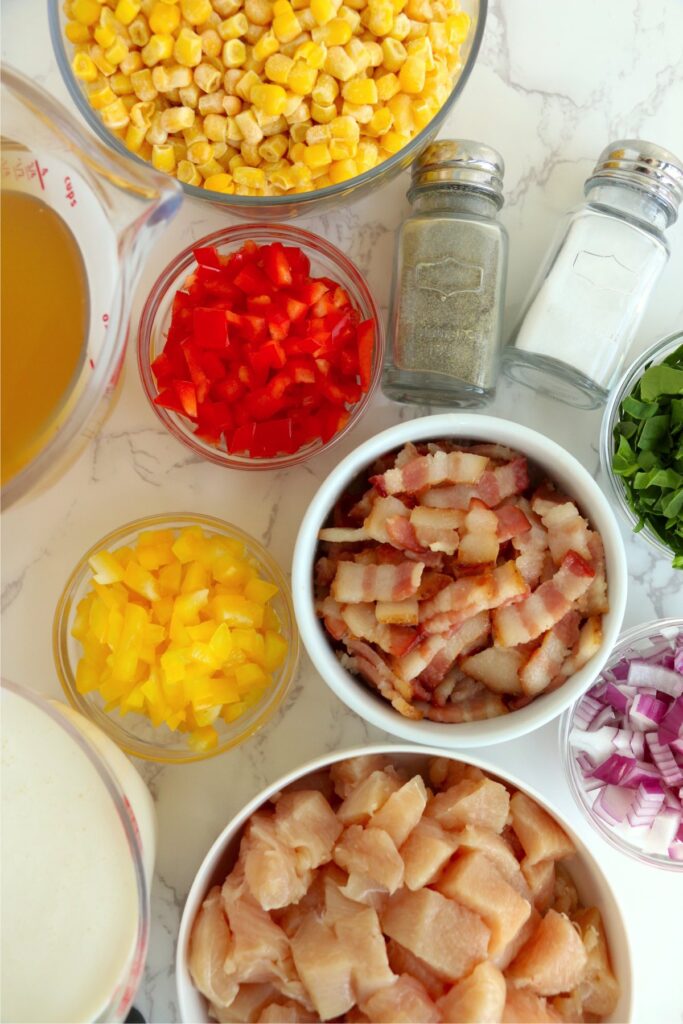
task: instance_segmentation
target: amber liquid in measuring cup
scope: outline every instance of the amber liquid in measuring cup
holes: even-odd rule
[[[69,227],[54,209],[35,195],[3,188],[1,195],[1,464],[3,483],[15,475],[46,443],[81,373],[86,350],[89,310],[87,278],[81,251]]]

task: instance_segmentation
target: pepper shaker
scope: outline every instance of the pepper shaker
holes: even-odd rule
[[[652,290],[670,255],[664,231],[675,222],[683,194],[683,163],[667,150],[639,139],[614,142],[603,151],[585,186],[586,202],[571,214],[542,266],[504,354],[505,373],[513,379],[577,407],[592,408],[600,405],[617,377]]]
[[[390,398],[400,401],[463,407],[482,405],[493,395],[499,367],[501,344],[501,324],[507,264],[507,233],[496,217],[502,205],[503,159],[494,149],[471,140],[444,140],[429,144],[414,163],[408,196],[413,210],[398,232],[390,310],[390,344],[383,375],[383,390]]]

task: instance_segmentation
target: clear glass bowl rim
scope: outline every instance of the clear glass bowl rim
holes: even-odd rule
[[[479,52],[486,24],[489,0],[477,0],[477,18],[468,56],[446,101],[431,121],[404,147],[395,154],[364,173],[344,182],[308,192],[291,195],[260,197],[231,195],[225,196],[183,183],[182,188],[189,197],[232,207],[247,213],[252,208],[272,209],[275,214],[280,207],[301,206],[301,212],[313,212],[313,207],[369,185],[376,181],[380,185],[382,177],[390,177],[392,172],[408,165],[420,149],[437,134],[468,81]],[[60,23],[61,0],[48,0],[48,18],[53,49],[60,72],[71,97],[91,129],[108,145],[121,155],[147,165],[147,161],[130,152],[105,126],[91,107],[73,75]]]
[[[683,343],[683,328],[671,333],[660,339],[647,349],[631,363],[612,389],[603,415],[600,432],[600,461],[603,472],[608,481],[611,493],[615,500],[623,521],[634,531],[638,519],[629,506],[625,496],[625,491],[620,479],[614,472],[611,465],[613,452],[613,432],[618,416],[621,402],[630,392],[648,364],[659,362]],[[651,545],[668,558],[672,557],[671,549],[646,525],[635,536],[644,536]]]
[[[276,560],[253,536],[222,519],[198,513],[180,512],[145,516],[122,525],[101,538],[84,553],[69,576],[56,606],[52,630],[53,656],[58,677],[70,705],[108,735],[126,754],[157,763],[182,764],[209,759],[237,746],[249,738],[273,716],[284,700],[297,667],[299,655],[299,637],[294,615],[290,587]],[[137,534],[143,530],[162,528],[182,528],[193,524],[244,543],[249,556],[262,563],[279,588],[287,612],[286,621],[282,623],[283,634],[288,642],[288,653],[271,690],[271,699],[246,727],[208,751],[196,752],[190,748],[177,750],[135,739],[112,715],[105,713],[95,719],[88,701],[76,690],[74,669],[68,651],[69,629],[75,593],[89,572],[88,559],[94,554]]]
[[[143,852],[137,827],[129,803],[121,786],[104,759],[89,740],[70,720],[51,705],[48,699],[3,677],[1,687],[30,702],[67,733],[88,759],[108,792],[126,837],[132,856],[138,899],[139,920],[137,937],[126,982],[99,1015],[98,1021],[124,1020],[132,1004],[143,973],[149,941],[150,927],[150,894],[145,872]]]
[[[346,436],[365,412],[380,383],[386,342],[382,316],[368,285],[359,269],[341,250],[324,238],[301,228],[290,225],[257,222],[233,225],[197,239],[171,260],[157,278],[146,300],[140,317],[137,340],[138,368],[144,391],[155,414],[174,437],[206,460],[227,468],[253,471],[285,468],[297,465],[328,450]],[[369,316],[375,324],[375,346],[372,377],[369,388],[352,409],[348,422],[327,443],[317,446],[309,446],[294,453],[270,458],[252,458],[234,455],[198,440],[190,430],[177,424],[164,408],[154,403],[158,390],[154,381],[150,359],[154,326],[161,303],[168,292],[194,263],[193,250],[198,247],[217,246],[236,246],[250,239],[262,244],[274,241],[297,246],[313,253],[319,253],[334,263],[342,278],[348,278],[358,292]]]
[[[656,620],[628,629],[621,634],[609,658],[598,677],[588,690],[565,712],[560,720],[560,746],[565,774],[569,788],[576,803],[589,823],[612,848],[643,864],[650,865],[666,870],[683,872],[683,861],[677,862],[661,855],[646,853],[627,843],[625,839],[611,831],[608,825],[595,816],[585,798],[584,791],[580,783],[576,764],[569,739],[574,717],[579,705],[591,688],[599,683],[602,674],[623,659],[624,655],[635,643],[659,636],[665,629],[676,630],[683,634],[683,618],[670,618]]]

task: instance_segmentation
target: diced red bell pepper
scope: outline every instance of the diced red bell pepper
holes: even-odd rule
[[[287,256],[290,268],[295,284],[304,283],[310,274],[310,260],[304,251],[297,247],[287,246]]]
[[[373,359],[375,330],[373,321],[370,318],[359,325],[357,333],[358,345],[358,367],[362,391],[364,392],[368,390],[372,379],[372,367]]]
[[[224,310],[218,307],[195,307],[193,314],[193,335],[195,343],[202,348],[225,350],[228,345],[228,325]]]
[[[175,387],[169,387],[160,392],[154,399],[154,403],[159,406],[181,414],[185,412],[184,406],[181,402],[177,391]]]
[[[275,312],[267,315],[267,325],[271,338],[277,341],[283,341],[288,335],[291,323],[288,317],[284,314],[280,312]]]
[[[252,422],[238,426],[229,440],[228,446],[230,453],[244,453],[251,454],[255,424]]]
[[[258,349],[250,353],[250,359],[252,367],[256,370],[276,370],[282,368],[288,359],[282,346],[278,341],[271,339]]]
[[[319,419],[321,439],[324,445],[341,430],[345,426],[348,421],[350,414],[347,410],[342,410],[331,408],[326,408],[321,411]]]
[[[246,404],[249,413],[255,421],[262,421],[271,419],[279,414],[286,408],[287,404],[286,400],[282,397],[274,398],[265,387],[253,390],[247,397]]]
[[[164,351],[157,356],[151,364],[151,368],[156,380],[158,386],[163,387],[170,383],[173,377],[173,365],[168,354]]]
[[[275,242],[262,248],[263,267],[272,284],[279,289],[291,286],[293,281],[292,273],[285,250],[281,243]]]
[[[302,285],[297,291],[296,298],[305,303],[309,307],[314,306],[330,288],[321,280],[317,280],[311,280]]]
[[[232,428],[232,417],[226,402],[212,402],[206,401],[198,408],[198,423],[196,435],[209,443],[215,444],[220,441],[221,435]]]
[[[211,394],[218,400],[223,400],[230,404],[238,401],[245,393],[245,386],[237,379],[233,377],[227,377],[224,379],[216,382],[212,385]]]
[[[297,450],[298,445],[296,441],[293,419],[289,417],[282,419],[276,419],[255,423],[251,450],[251,454],[256,457],[274,457],[280,454],[289,454]]]
[[[308,305],[304,302],[292,297],[287,297],[284,303],[284,310],[286,315],[290,321],[299,321],[305,316],[308,310]]]
[[[196,419],[197,415],[197,400],[196,391],[193,383],[181,380],[175,382],[175,387],[183,412],[192,419]]]
[[[258,295],[267,294],[270,290],[271,286],[269,281],[265,274],[254,264],[244,266],[234,279],[234,285],[246,294],[251,295]]]
[[[295,384],[314,384],[317,376],[314,361],[303,356],[299,356],[289,360],[287,367],[287,371],[291,376]]]
[[[202,366],[200,352],[194,341],[185,341],[182,346],[183,351],[189,372],[196,391],[196,399],[198,403],[202,403],[206,398],[208,394],[210,383],[209,379]]]
[[[208,247],[198,247],[193,249],[193,254],[196,261],[199,266],[219,269],[221,265],[218,253],[213,245]]]

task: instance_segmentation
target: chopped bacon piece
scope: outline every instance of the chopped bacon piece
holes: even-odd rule
[[[501,697],[484,688],[481,694],[455,703],[449,703],[442,707],[428,705],[418,702],[416,706],[421,710],[426,718],[436,722],[456,724],[494,718],[507,713],[507,708]]]
[[[589,617],[579,631],[579,636],[570,655],[563,664],[560,675],[564,679],[578,671],[588,662],[599,649],[602,643],[603,636],[601,615]]]
[[[578,603],[578,610],[585,615],[592,616],[605,614],[609,609],[607,593],[606,566],[604,548],[601,538],[598,533],[590,531],[588,538],[588,545],[591,561],[595,570],[595,576],[588,590]]]
[[[457,658],[481,645],[488,637],[490,633],[490,617],[486,610],[463,622],[448,638],[445,644],[436,654],[420,675],[419,680],[422,686],[431,689],[435,688],[446,676]]]
[[[379,623],[390,625],[417,625],[419,619],[418,598],[414,597],[398,602],[377,602],[375,609],[376,618]]]
[[[546,483],[536,489],[533,494],[531,500],[531,504],[534,512],[541,517],[545,516],[554,507],[565,503],[570,500],[566,495],[560,492],[554,487]]]
[[[424,671],[434,658],[447,645],[447,638],[441,635],[434,635],[429,637],[404,656],[394,660],[393,665],[394,670],[401,679],[408,681],[414,679]]]
[[[448,585],[453,582],[453,577],[447,573],[436,571],[428,567],[423,574],[420,585],[416,596],[419,602],[425,602],[431,599]]]
[[[594,569],[575,552],[569,551],[552,579],[541,584],[536,590],[518,603],[495,609],[493,613],[494,641],[496,645],[510,647],[525,643],[536,638],[559,622],[572,608],[572,604],[586,592],[594,576]]]
[[[356,528],[331,527],[320,530],[318,537],[321,541],[329,543],[338,543],[342,544],[351,543],[357,543],[371,539],[369,533],[363,528]]]
[[[512,538],[512,546],[518,553],[516,561],[518,569],[528,584],[533,587],[538,583],[542,576],[546,553],[548,549],[548,534],[539,517],[532,510],[526,499],[521,499],[517,505],[525,515],[530,525],[529,531],[518,535]]]
[[[591,557],[588,543],[590,532],[587,521],[581,516],[578,509],[574,503],[569,501],[551,506],[546,512],[541,514],[542,522],[548,532],[548,545],[555,564],[559,565],[569,550],[574,550],[583,558],[589,561]],[[532,507],[538,514],[538,509],[543,503],[537,500],[536,503],[532,502]]]
[[[516,648],[490,647],[463,660],[460,666],[463,672],[482,683],[491,691],[498,694],[520,694],[522,690],[519,674],[527,659],[523,650]]]
[[[455,628],[467,619],[484,610],[499,608],[511,602],[520,600],[528,594],[529,589],[517,569],[514,561],[509,561],[497,567],[488,575],[479,577],[467,577],[453,584],[454,588],[463,585],[462,589],[465,594],[465,604],[459,604],[464,598],[458,593],[455,603],[459,605],[421,622],[423,630],[428,633],[436,633]],[[466,586],[474,581],[474,585],[468,593]],[[446,591],[436,595],[435,602]]]
[[[405,654],[414,645],[416,638],[416,631],[409,627],[380,624],[377,620],[374,605],[365,603],[343,605],[341,609],[341,617],[349,632],[356,637],[376,644],[381,650],[398,657]]]
[[[494,564],[498,557],[499,548],[498,531],[498,516],[492,511],[480,499],[473,499],[464,520],[462,537],[458,549],[457,558],[459,563],[471,565],[477,565]]]
[[[420,502],[428,507],[468,509],[472,499],[479,498],[490,508],[494,508],[507,498],[523,493],[529,483],[527,459],[521,456],[510,462],[485,471],[476,486],[461,484],[431,490],[421,496]]]
[[[385,527],[388,539],[391,544],[400,550],[420,553],[425,549],[418,538],[414,527],[410,520],[401,515],[387,517],[385,523]]]
[[[518,505],[509,504],[511,505],[504,505],[494,511],[498,521],[497,534],[499,542],[503,543],[526,533],[531,529],[531,524],[528,517]]]
[[[395,675],[387,664],[370,645],[352,638],[348,638],[344,641],[348,651],[353,657],[355,669],[373,686],[405,717],[419,719],[423,717],[422,713],[411,704],[412,694],[410,686],[406,684]]]
[[[363,522],[372,510],[372,507],[377,495],[374,487],[369,487],[362,496],[349,510],[348,515],[349,519]]]
[[[459,543],[458,529],[462,526],[465,518],[462,512],[458,510],[428,508],[424,506],[417,506],[410,512],[410,520],[420,545],[429,549],[451,555],[456,551]]]
[[[520,673],[520,678],[523,692],[529,696],[535,696],[544,691],[559,672],[573,645],[577,641],[580,616],[576,611],[570,611],[551,629],[546,632],[540,645],[531,656]]]
[[[414,494],[446,482],[454,484],[475,484],[480,480],[489,460],[485,457],[461,451],[447,452],[438,450],[431,454],[418,456],[401,466],[395,466],[379,476],[372,477],[371,481],[380,495]]]
[[[390,496],[382,498],[376,498],[369,514],[365,520],[363,526],[369,537],[383,544],[391,543],[386,524],[388,519],[394,519],[398,516],[408,517],[411,511],[397,498]]]
[[[404,554],[400,551],[387,543],[363,549],[353,553],[353,561],[359,564],[368,565],[401,565],[405,560]]]
[[[326,629],[331,636],[336,640],[340,640],[347,632],[347,627],[342,617],[341,610],[341,605],[331,597],[329,596],[322,601],[317,602],[316,607],[316,612],[323,620]]]
[[[339,562],[331,588],[332,597],[342,604],[382,601],[397,601],[411,597],[417,592],[424,567],[423,563],[406,561],[398,565],[371,565],[365,566],[350,562]]]

